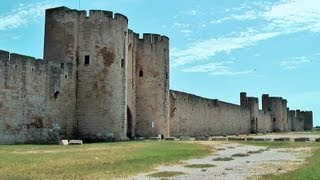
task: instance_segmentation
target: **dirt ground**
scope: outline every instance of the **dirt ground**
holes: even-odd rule
[[[187,160],[171,166],[158,166],[153,172],[141,173],[128,179],[158,179],[148,176],[151,174],[158,172],[173,171],[186,173],[182,175],[171,177],[165,179],[249,179],[255,179],[259,176],[267,174],[285,173],[286,172],[295,169],[304,162],[307,157],[311,155],[312,148],[308,147],[300,148],[292,148],[270,149],[263,147],[239,144],[232,142],[197,141],[192,142],[193,143],[200,143],[208,145],[213,149],[213,153],[209,156],[202,158]],[[215,167],[203,168],[190,168],[184,166],[188,165],[193,165],[195,164],[211,164]],[[232,160],[224,161],[224,158],[232,158]],[[220,157],[220,161],[216,159]]]

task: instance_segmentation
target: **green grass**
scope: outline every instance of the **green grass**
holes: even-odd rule
[[[314,151],[312,156],[307,159],[305,164],[302,165],[297,169],[293,171],[288,172],[284,174],[276,175],[266,175],[262,176],[262,179],[272,179],[276,180],[280,179],[289,180],[316,179],[320,179],[320,143],[316,142],[245,142],[245,144],[252,145],[263,146],[268,148],[266,149],[273,148],[296,148],[307,147],[311,147],[315,148],[315,151]]]
[[[233,154],[232,157],[245,157],[250,156],[250,154],[238,153],[237,154]]]
[[[320,143],[318,142],[279,142],[261,141],[248,141],[246,142],[241,142],[244,144],[248,145],[261,146],[271,148],[291,148],[308,147],[320,147]]]
[[[261,177],[264,179],[272,179],[276,180],[280,179],[281,180],[295,180],[314,179],[320,179],[320,165],[319,167],[320,161],[320,149],[317,149],[311,157],[307,159],[307,163],[303,165],[298,169],[284,174],[278,175],[266,175]]]
[[[103,178],[105,179],[126,177],[135,173],[149,171],[161,164],[169,164],[178,162],[186,159],[208,155],[210,152],[210,148],[204,145],[178,142],[156,142],[126,142],[112,143],[86,144],[82,146],[69,146],[47,145],[0,145],[0,179],[99,179]]]
[[[161,171],[163,172],[159,172],[151,174],[148,176],[159,178],[166,177],[170,177],[177,176],[185,174],[186,173],[174,171]]]
[[[230,157],[218,157],[220,158],[215,158],[212,160],[217,161],[230,161],[234,159]]]
[[[187,165],[184,167],[191,168],[207,168],[214,167],[217,165],[211,164],[189,164],[191,165]]]

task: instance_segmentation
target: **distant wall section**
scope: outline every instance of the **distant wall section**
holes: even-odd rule
[[[184,136],[208,136],[213,135],[236,134],[242,134],[250,132],[250,110],[241,106],[228,103],[217,100],[208,99],[193,95],[177,91],[170,90],[170,134],[177,137]]]

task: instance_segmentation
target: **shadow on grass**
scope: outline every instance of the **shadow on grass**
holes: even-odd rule
[[[207,168],[214,167],[217,165],[211,164],[189,164],[191,165],[187,165],[184,167],[191,168]]]
[[[168,177],[170,177],[182,175],[186,173],[175,171],[163,171],[161,172],[157,172],[149,175],[149,176],[157,178]]]

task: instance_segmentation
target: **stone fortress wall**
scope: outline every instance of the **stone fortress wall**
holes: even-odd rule
[[[0,51],[0,143],[48,142],[54,141],[58,138],[64,138],[74,134],[75,126],[74,91],[74,84],[72,80],[73,65],[69,63],[63,63],[50,62],[42,60],[37,60],[31,57],[15,54],[11,54],[8,52]]]
[[[81,138],[87,141],[119,141],[138,136],[151,137],[161,135],[166,137],[173,136],[201,136],[297,130],[296,131],[310,130],[312,126],[312,112],[292,111],[287,109],[287,101],[281,98],[263,95],[261,111],[258,106],[258,99],[254,97],[247,97],[245,93],[241,93],[240,106],[216,100],[208,99],[177,91],[169,91],[169,38],[162,35],[145,33],[142,37],[128,28],[128,20],[126,16],[108,11],[90,10],[88,16],[86,11],[73,10],[65,7],[59,7],[46,10],[44,53],[44,60],[12,53],[0,50],[0,144],[25,143],[54,143],[61,139]]]
[[[182,92],[170,90],[170,135],[175,137],[186,136],[203,136],[226,135],[236,134],[261,133],[291,131],[308,131],[312,129],[312,112],[300,112],[298,109],[299,114],[289,114],[296,111],[287,111],[287,101],[279,97],[270,97],[266,94],[262,95],[264,99],[263,110],[259,110],[259,102],[257,97],[247,97],[245,92],[240,93],[240,105],[232,104],[214,99],[209,99]],[[276,120],[280,118],[280,122]]]

